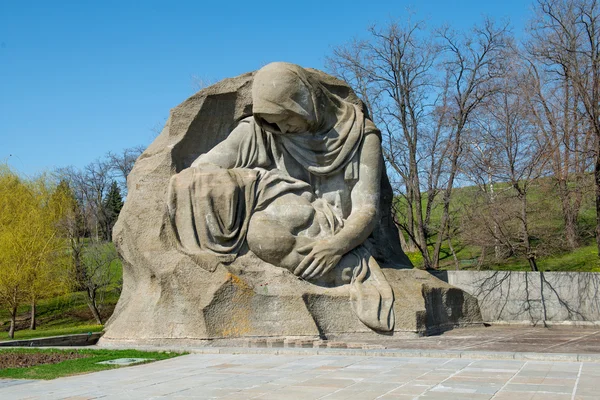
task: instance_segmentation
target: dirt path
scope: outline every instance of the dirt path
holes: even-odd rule
[[[0,369],[24,367],[28,367],[45,364],[55,364],[67,360],[72,359],[85,358],[91,356],[87,354],[80,354],[75,352],[65,353],[20,353],[0,352]]]

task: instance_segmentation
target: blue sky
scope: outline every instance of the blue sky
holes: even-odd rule
[[[312,1],[161,1],[49,1],[3,0],[0,4],[0,161],[27,175],[70,165],[81,167],[106,153],[141,144],[147,146],[156,134],[153,130],[164,121],[171,109],[195,92],[194,77],[212,81],[254,70],[271,61],[289,61],[308,67],[323,69],[325,58],[335,46],[341,45],[356,37],[364,37],[370,24],[384,24],[392,18],[404,18],[410,8],[418,19],[426,19],[431,26],[448,24],[458,29],[468,28],[488,15],[500,20],[509,19],[516,34],[520,34],[531,14],[531,2],[524,0],[506,0],[502,2],[474,0],[452,1],[428,0]]]

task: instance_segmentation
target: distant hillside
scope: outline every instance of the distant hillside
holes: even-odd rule
[[[529,270],[528,262],[518,248],[520,226],[521,222],[515,191],[508,184],[494,184],[495,201],[500,205],[494,208],[490,204],[489,186],[486,193],[476,186],[468,186],[454,189],[451,202],[452,218],[452,245],[458,262],[458,269],[474,269]],[[527,195],[527,217],[530,233],[529,238],[535,251],[536,259],[540,270],[557,271],[600,271],[594,236],[595,218],[595,209],[592,176],[590,175],[581,194],[581,206],[577,223],[579,238],[579,246],[575,249],[570,249],[566,241],[560,201],[555,183],[549,178],[539,179],[532,184]],[[435,242],[442,211],[440,194],[436,198],[432,208],[429,230],[432,234],[428,241],[430,253]],[[508,244],[516,243],[513,250],[508,246],[500,252],[502,257],[497,258],[495,254],[494,225],[493,221],[501,221],[503,232],[496,235],[506,234]],[[445,239],[440,263],[441,269],[457,269],[457,264],[449,245]],[[407,253],[417,268],[423,266],[422,255],[417,251]],[[398,213],[401,221],[405,221],[406,203],[400,200]],[[485,253],[482,257],[483,248],[482,244],[487,244]],[[424,193],[423,209],[427,201]],[[408,240],[408,234],[403,236]]]

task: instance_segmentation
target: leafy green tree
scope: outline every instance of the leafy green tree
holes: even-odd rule
[[[26,297],[26,276],[22,273],[23,255],[20,248],[24,238],[20,229],[24,215],[30,210],[26,209],[28,193],[20,179],[5,166],[0,166],[0,212],[0,304],[9,310],[11,321],[9,332],[9,337],[13,338],[16,324],[17,307],[23,303]]]
[[[16,315],[18,306],[28,300],[32,306],[32,328],[35,328],[35,305],[39,299],[55,295],[67,289],[67,275],[65,271],[66,243],[61,236],[58,222],[62,217],[64,204],[52,200],[53,188],[44,175],[32,181],[23,179],[6,167],[0,167],[0,242],[0,303],[9,310],[11,321],[9,336],[13,339],[16,326]]]
[[[69,261],[67,241],[61,234],[60,223],[69,209],[68,199],[56,194],[57,189],[44,175],[36,179],[26,182],[30,193],[30,198],[32,202],[27,220],[27,232],[30,239],[29,252],[29,260],[26,266],[27,276],[27,293],[31,308],[30,329],[36,329],[36,304],[39,299],[52,297],[69,291]]]

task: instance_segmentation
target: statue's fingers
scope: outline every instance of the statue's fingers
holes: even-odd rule
[[[309,277],[311,277],[313,272],[319,265],[320,264],[318,260],[316,258],[304,272],[303,271],[302,277],[305,279],[309,279]]]
[[[326,265],[324,260],[321,260],[314,269],[313,272],[305,279],[312,279],[318,276],[319,276],[323,275]]]
[[[303,279],[307,279],[308,280],[312,276],[314,271],[319,265],[319,261],[315,259],[310,265],[303,273],[302,275]]]
[[[315,258],[310,254],[309,254],[302,260],[298,266],[294,271],[295,276],[300,276],[304,271],[312,262]]]

